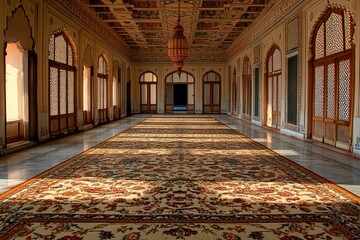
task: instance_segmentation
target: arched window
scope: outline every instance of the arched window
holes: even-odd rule
[[[234,67],[232,77],[232,113],[230,113],[234,116],[236,115],[237,107],[237,96],[238,92],[237,87],[237,72],[236,67]]]
[[[5,116],[5,123],[1,121],[1,129],[6,131],[5,138],[0,137],[0,148],[12,142],[24,140],[34,140],[38,134],[36,128],[38,124],[37,119],[37,85],[37,58],[34,50],[35,46],[35,42],[32,33],[30,21],[21,2],[18,7],[12,11],[11,15],[4,19],[5,27],[3,36],[5,55],[2,55],[4,60],[3,64],[5,72],[1,72],[1,85],[0,89],[4,89],[0,95],[0,108],[3,116]],[[18,29],[21,24],[21,33]],[[25,32],[28,34],[23,34]]]
[[[208,71],[203,77],[203,112],[206,113],[220,113],[221,111],[221,78],[219,74],[217,72],[213,71]]]
[[[315,27],[312,41],[314,61],[313,59],[313,138],[342,148],[349,149],[349,143],[352,135],[351,128],[352,123],[353,87],[354,82],[352,74],[353,64],[353,57],[352,40],[354,31],[354,27],[350,14],[342,9],[329,8]]]
[[[107,63],[104,56],[102,55],[101,55],[98,60],[98,70],[97,74],[98,82],[98,114],[99,112],[98,119],[99,123],[103,123],[108,121],[108,105],[107,101],[108,85],[108,70]]]
[[[74,50],[67,35],[62,30],[56,32],[50,37],[49,46],[49,94],[50,104],[49,108],[50,116],[50,132],[51,136],[55,136],[75,130],[75,75],[76,69],[74,65]]]
[[[146,72],[141,75],[139,80],[140,84],[140,94],[141,98],[140,105],[140,109],[141,113],[156,113],[157,111],[157,77],[154,73],[150,72]]]
[[[264,106],[267,106],[266,113],[267,118],[266,120],[271,127],[278,128],[280,127],[281,115],[281,96],[282,74],[281,53],[279,48],[277,46],[273,46],[268,53],[267,62],[267,104]]]
[[[249,120],[251,119],[251,112],[252,104],[251,106],[252,98],[252,70],[250,62],[250,59],[246,56],[244,57],[243,68],[243,74],[242,79],[243,77],[242,90],[242,108],[243,118]]]
[[[182,71],[180,75],[176,72],[173,72],[167,75],[165,79],[166,83],[166,112],[179,111],[195,112],[194,97],[194,89],[195,79],[193,75],[187,72]]]

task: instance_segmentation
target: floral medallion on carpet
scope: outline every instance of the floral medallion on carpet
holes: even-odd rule
[[[188,239],[281,239],[285,240],[308,239],[360,239],[360,199],[355,196],[231,129],[213,118],[207,117],[189,117],[160,116],[149,118],[108,140],[11,190],[0,195],[0,239]]]

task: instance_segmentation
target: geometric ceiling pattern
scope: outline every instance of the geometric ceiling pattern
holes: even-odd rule
[[[184,28],[184,34],[188,40],[190,56],[195,53],[211,53],[215,54],[224,53],[239,36],[248,28],[252,25],[257,18],[269,10],[275,1],[273,0],[180,0],[180,23]],[[177,22],[178,8],[178,0],[88,0],[87,2],[90,10],[118,36],[130,48],[133,53],[156,53],[166,55],[168,39],[173,35],[173,29]]]

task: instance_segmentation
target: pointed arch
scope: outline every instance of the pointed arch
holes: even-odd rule
[[[264,119],[264,123],[276,129],[280,128],[281,122],[281,103],[282,69],[282,54],[279,46],[274,43],[269,50],[266,58],[265,91]]]
[[[30,140],[36,139],[37,133],[37,124],[36,120],[37,108],[37,103],[36,99],[37,95],[37,59],[35,51],[35,42],[29,18],[22,4],[19,4],[11,13],[11,15],[6,17],[5,28],[3,33],[5,42],[5,53],[4,58],[5,68],[4,95],[0,96],[0,102],[5,111],[6,120],[5,127],[6,134],[5,145],[9,143],[25,139]]]
[[[54,32],[50,37],[48,49],[49,51],[49,95],[50,135],[53,137],[59,136],[76,130],[76,105],[75,101],[76,97],[76,54],[76,50],[75,46],[65,30],[66,29],[61,29]]]
[[[30,50],[34,51],[35,49],[35,41],[32,35],[32,28],[30,24],[30,21],[22,4],[11,12],[13,13],[5,19],[7,20],[6,27],[4,33],[5,37],[5,41],[9,43],[14,43],[18,41],[22,46],[25,50]],[[20,23],[25,23],[23,24],[18,24]]]
[[[98,121],[99,123],[103,123],[108,121],[108,105],[109,98],[108,100],[109,70],[109,64],[107,59],[105,55],[101,54],[98,59],[97,70],[98,87],[97,91],[98,95],[98,102],[97,106],[98,112]]]
[[[156,74],[154,72],[150,71],[145,71],[147,72],[142,73],[139,78],[140,92],[140,112],[143,113],[156,113],[157,111],[157,86],[158,78]]]
[[[91,44],[87,44],[84,52],[83,65],[86,67],[92,67],[93,65],[93,50],[91,46],[89,45]]]
[[[221,111],[221,78],[220,74],[215,71],[212,70],[207,72],[203,75],[203,113],[220,113]]]
[[[87,44],[85,49],[83,61],[83,89],[82,87],[83,95],[83,125],[93,124],[93,106],[94,84],[94,70],[93,51],[90,45],[91,44]]]
[[[351,14],[347,11],[343,9],[335,7],[328,7],[314,26],[312,33],[312,37],[310,41],[312,57],[309,63],[310,74],[309,105],[310,113],[309,124],[312,138],[318,141],[324,142],[340,148],[348,150],[351,148],[353,117],[354,95],[354,56],[355,46],[353,43],[353,39],[355,27]]]

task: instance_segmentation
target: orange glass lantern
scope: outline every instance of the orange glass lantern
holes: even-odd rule
[[[181,72],[181,68],[183,67],[185,59],[188,57],[188,50],[189,48],[187,40],[185,36],[184,35],[184,29],[180,24],[180,0],[178,0],[178,22],[177,24],[174,28],[174,32],[173,36],[169,39],[168,44],[168,55],[169,57],[173,62],[178,71]]]

